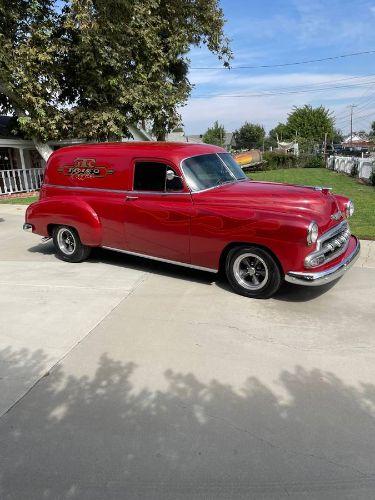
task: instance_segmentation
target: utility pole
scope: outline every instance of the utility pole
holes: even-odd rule
[[[353,130],[353,109],[358,106],[353,104],[349,106],[350,108],[350,146],[352,146]]]
[[[324,143],[324,159],[326,162],[327,152],[327,132],[325,132]]]

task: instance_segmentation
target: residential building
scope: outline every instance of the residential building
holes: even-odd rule
[[[20,133],[15,135],[11,132],[14,125],[14,118],[7,116],[0,116],[0,195],[32,191],[39,189],[42,181],[45,162],[36,149],[32,141],[24,139]],[[147,141],[152,140],[152,137],[142,129],[132,125],[129,129],[134,138],[129,140],[139,140]],[[56,141],[48,142],[52,149],[57,149],[61,147],[86,142],[82,139],[69,139],[71,140]],[[130,139],[122,139],[127,141]]]

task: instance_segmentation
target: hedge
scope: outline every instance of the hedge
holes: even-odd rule
[[[294,168],[298,167],[303,168],[324,168],[325,166],[324,160],[322,156],[318,155],[309,155],[303,154],[297,157],[292,154],[274,151],[275,152],[265,152],[263,155],[263,162],[262,166],[259,170],[272,170]]]

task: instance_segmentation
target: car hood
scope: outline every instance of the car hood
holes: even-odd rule
[[[305,217],[311,220],[315,220],[322,229],[338,223],[331,216],[339,212],[339,207],[335,197],[327,190],[313,187],[269,182],[245,181],[241,181],[236,183],[227,184],[199,193],[193,194],[194,202],[198,204],[214,204],[253,208],[263,210],[268,210],[276,212],[291,213]]]

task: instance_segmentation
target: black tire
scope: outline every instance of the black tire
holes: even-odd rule
[[[281,285],[282,278],[279,266],[274,257],[267,251],[255,246],[242,246],[231,249],[227,255],[225,268],[227,278],[231,286],[236,293],[249,297],[254,298],[266,299],[274,295]]]
[[[74,228],[67,226],[59,225],[54,228],[53,233],[53,240],[57,256],[64,261],[73,263],[77,263],[87,259],[91,251],[91,247],[82,244],[78,232]]]

